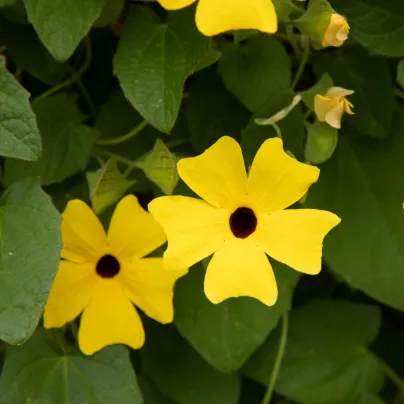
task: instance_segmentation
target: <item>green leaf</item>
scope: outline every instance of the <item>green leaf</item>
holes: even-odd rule
[[[102,27],[110,25],[118,19],[122,13],[125,5],[125,0],[108,0],[104,7],[99,17],[94,24],[95,27]]]
[[[314,112],[314,99],[317,94],[324,95],[330,88],[334,86],[333,81],[331,77],[328,73],[324,73],[316,84],[308,90],[301,93],[302,99],[306,106]]]
[[[397,73],[396,80],[399,85],[403,88],[404,88],[404,59],[401,59],[398,64],[397,69]]]
[[[177,404],[172,400],[163,396],[153,384],[150,380],[148,380],[143,374],[139,379],[139,384],[142,392],[143,400],[143,404]]]
[[[197,31],[194,21],[194,7],[189,7],[175,12],[169,13],[167,23],[163,23],[151,9],[139,6],[133,6],[130,11],[125,23],[114,62],[114,69],[125,95],[147,121],[161,131],[169,133],[173,127],[179,112],[185,79],[193,72],[195,66],[204,59],[208,49],[209,40]]]
[[[222,82],[217,76],[213,70],[208,69],[194,77],[192,82],[189,87],[188,114],[188,121],[192,144],[197,152],[203,152],[221,137],[225,135],[236,137],[240,136],[241,131],[247,124],[251,114],[227,91]]]
[[[312,124],[306,122],[305,124],[307,131],[307,136],[305,150],[305,158],[309,163],[319,164],[323,163],[329,159],[334,152],[338,142],[338,131],[326,123],[316,122]]]
[[[35,116],[29,104],[29,94],[14,78],[7,70],[5,64],[5,60],[0,55],[0,155],[30,161],[37,160],[41,154],[41,140],[35,120]]]
[[[380,312],[378,307],[341,301],[315,300],[307,305],[291,313],[287,345],[275,388],[278,393],[303,404],[324,404],[357,403],[364,393],[376,393],[382,387],[383,381],[382,368],[378,360],[367,348],[376,338],[380,325]],[[279,334],[273,334],[266,343],[253,356],[244,369],[247,375],[262,383],[267,384],[277,350],[279,338]]]
[[[42,42],[53,56],[60,61],[65,61],[73,54],[80,42],[100,15],[107,1],[107,0],[24,0],[29,19]]]
[[[47,84],[52,85],[59,83],[68,71],[68,67],[66,63],[60,63],[55,60],[40,41],[32,26],[28,24],[20,24],[12,23],[4,18],[0,18],[0,34],[4,43],[7,47],[7,53],[13,61],[19,68],[33,76],[39,80]]]
[[[16,1],[18,0],[0,0],[0,7],[4,7],[16,4]]]
[[[147,376],[162,393],[179,404],[237,404],[240,392],[240,382],[238,374],[224,374],[219,372],[206,363],[178,334],[172,326],[162,326],[157,323],[148,321],[146,329],[147,338],[146,343],[140,353],[142,368]]]
[[[223,55],[219,62],[219,73],[223,80],[228,90],[232,92],[250,111],[255,112],[259,111],[264,108],[274,95],[284,94],[290,90],[291,83],[290,60],[284,48],[275,38],[263,34],[252,38],[249,41],[238,44],[231,45],[224,49]]]
[[[52,204],[49,198],[41,189],[37,180],[30,180],[14,184],[4,193],[0,200],[0,328],[0,339],[13,344],[23,343],[34,331],[37,325],[59,264],[60,251],[62,247],[60,231],[61,217]]]
[[[121,198],[125,193],[136,181],[128,181],[125,176],[122,175],[118,169],[116,159],[112,158],[111,157],[103,167],[96,171],[87,173],[87,178],[89,185],[93,210],[99,215],[103,211],[121,199]]]
[[[333,7],[340,13],[346,16],[351,28],[350,36],[364,46],[372,53],[377,53],[386,56],[399,57],[404,55],[404,43],[402,39],[404,36],[404,2],[393,0],[332,0]]]
[[[29,177],[40,176],[42,186],[60,182],[76,173],[84,170],[88,162],[94,142],[100,136],[97,131],[81,123],[85,119],[77,108],[73,100],[63,92],[55,96],[37,100],[32,104],[37,117],[38,126],[42,135],[43,145],[43,152],[40,160],[30,163],[11,160],[6,161],[4,182],[8,184]]]
[[[109,347],[94,355],[86,357],[67,346],[60,347],[56,340],[51,337],[56,333],[38,331],[31,340],[19,347],[10,347],[7,352],[6,360],[0,382],[1,393],[0,404],[42,403],[53,404],[109,404],[113,403],[126,404],[139,404],[143,402],[131,364],[128,349],[119,346]]]
[[[299,277],[298,273],[276,263],[275,272],[279,290],[279,298],[274,307],[268,307],[253,298],[245,298],[229,299],[220,304],[215,305],[208,301],[203,290],[204,272],[201,267],[191,269],[191,273],[177,282],[175,297],[175,322],[180,332],[208,362],[223,372],[230,372],[239,369],[258,346],[264,342],[268,335],[275,327],[281,315],[289,310],[294,287]]]
[[[325,240],[323,256],[331,268],[336,273],[352,286],[383,302],[404,311],[404,297],[402,286],[404,282],[403,262],[404,258],[404,215],[402,210],[404,182],[404,177],[398,173],[404,172],[404,162],[402,154],[404,147],[404,121],[401,117],[404,112],[401,107],[394,124],[395,132],[383,141],[371,139],[361,139],[340,137],[337,149],[331,159],[322,166],[319,182],[311,186],[304,207],[329,210],[341,217],[342,222]]]
[[[160,188],[167,195],[171,195],[173,192],[178,182],[179,177],[176,165],[178,159],[167,147],[161,139],[157,139],[153,149],[148,154],[138,161],[136,162],[136,166],[142,169],[147,177]]]
[[[285,20],[293,16],[298,16],[302,14],[303,12],[302,8],[301,8],[292,0],[273,0],[273,3],[275,7],[277,15],[280,20]]]
[[[396,103],[393,92],[393,82],[387,60],[370,55],[362,48],[357,46],[344,47],[336,52],[318,52],[313,58],[314,67],[319,76],[327,71],[331,76],[336,86],[354,90],[354,94],[348,97],[353,104],[355,115],[344,115],[343,123],[368,136],[380,138],[386,137],[390,132],[392,126],[393,114],[396,107]]]

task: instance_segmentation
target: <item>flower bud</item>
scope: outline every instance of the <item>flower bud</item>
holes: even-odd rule
[[[352,95],[355,91],[337,87],[331,87],[325,95],[316,94],[314,102],[314,110],[317,117],[320,122],[327,122],[331,126],[339,130],[341,126],[341,119],[344,113],[345,112],[351,115],[355,114],[351,110],[353,106],[346,98],[346,96]]]
[[[342,16],[338,14],[334,13],[332,15],[328,26],[324,33],[322,44],[323,47],[327,47],[331,46],[338,47],[342,45],[347,40],[350,28],[348,24],[346,19]]]

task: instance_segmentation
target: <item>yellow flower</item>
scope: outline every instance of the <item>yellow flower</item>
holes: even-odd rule
[[[334,13],[331,17],[329,24],[324,34],[322,42],[322,47],[330,47],[328,46],[338,47],[342,45],[347,40],[349,33],[350,28],[348,24],[346,19],[342,16],[338,14]]]
[[[284,152],[281,139],[275,138],[266,140],[257,153],[248,176],[245,169],[241,148],[235,140],[229,137],[223,137],[198,157],[181,159],[178,164],[179,174],[189,187],[204,200],[181,196],[166,196],[155,199],[149,205],[149,210],[165,230],[168,240],[168,248],[164,255],[164,264],[167,269],[190,266],[214,253],[207,269],[204,285],[206,295],[211,302],[219,303],[230,297],[251,296],[270,306],[277,300],[277,286],[271,266],[265,254],[303,273],[316,274],[321,270],[322,241],[326,234],[341,221],[337,216],[327,211],[304,209],[283,210],[304,196],[310,185],[318,180],[319,168],[298,162]]]
[[[200,32],[207,36],[213,36],[230,30],[249,29],[254,29],[268,33],[273,33],[277,31],[277,15],[272,0],[199,0],[196,13],[196,24]],[[157,0],[166,10],[175,10],[183,8],[195,2],[197,0]]]
[[[314,106],[315,114],[320,122],[327,122],[331,126],[339,130],[341,126],[341,120],[344,112],[353,115],[354,114],[351,108],[353,108],[353,104],[344,97],[354,94],[354,91],[338,87],[331,87],[324,96],[319,94],[315,95]]]
[[[121,200],[113,214],[107,235],[98,219],[93,212],[83,201],[71,200],[63,214],[62,235],[64,246],[61,254],[62,260],[47,302],[44,311],[44,328],[61,327],[74,319],[83,311],[78,337],[80,349],[86,354],[90,355],[108,345],[122,343],[136,349],[144,344],[145,336],[141,320],[132,302],[150,317],[162,323],[167,323],[173,321],[173,287],[176,280],[187,272],[187,270],[171,271],[164,270],[162,258],[142,258],[166,242],[166,238],[163,231],[150,214],[139,205],[136,197],[130,195]]]

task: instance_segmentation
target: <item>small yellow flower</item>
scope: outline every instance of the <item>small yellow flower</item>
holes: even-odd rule
[[[283,210],[304,196],[310,185],[317,181],[320,169],[298,162],[283,151],[282,141],[278,138],[267,139],[257,153],[247,178],[241,148],[235,140],[229,137],[223,137],[198,157],[181,159],[177,165],[180,176],[188,186],[204,200],[181,196],[166,196],[155,199],[149,205],[149,210],[165,230],[168,240],[168,248],[164,255],[164,264],[167,269],[190,266],[214,253],[207,269],[204,286],[206,295],[211,302],[219,303],[230,297],[251,296],[270,306],[277,300],[277,286],[271,266],[265,254],[303,273],[316,274],[321,270],[322,241],[326,234],[341,221],[337,216],[327,211],[304,209]]]
[[[331,17],[329,24],[324,34],[322,42],[322,47],[330,47],[328,46],[338,47],[342,45],[347,40],[349,33],[350,28],[348,24],[346,19],[342,16],[338,14],[334,13]]]
[[[314,106],[315,114],[320,122],[327,122],[331,126],[337,129],[341,129],[341,120],[344,113],[345,112],[351,115],[354,114],[351,108],[353,108],[353,104],[344,97],[354,94],[354,91],[338,87],[331,87],[324,96],[319,94],[315,95]]]
[[[277,15],[272,0],[199,0],[196,13],[196,24],[200,32],[207,36],[213,36],[230,30],[249,29],[254,29],[268,33],[273,33],[277,31]],[[183,8],[193,3],[198,0],[157,0],[166,10],[175,10]]]
[[[122,343],[136,349],[144,344],[145,336],[141,320],[132,302],[150,317],[162,323],[167,323],[173,321],[173,289],[175,281],[188,270],[170,271],[164,270],[162,258],[142,258],[166,242],[166,238],[163,231],[150,214],[139,205],[136,197],[130,195],[121,200],[113,214],[107,235],[98,219],[93,212],[83,201],[71,200],[63,214],[62,235],[64,246],[61,254],[62,260],[44,310],[44,328],[62,327],[83,312],[78,336],[79,346],[83,353],[90,355],[108,345]]]

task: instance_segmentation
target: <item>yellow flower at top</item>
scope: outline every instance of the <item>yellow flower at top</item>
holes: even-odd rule
[[[185,269],[171,272],[164,269],[162,258],[142,258],[166,242],[165,233],[149,213],[140,206],[136,197],[129,195],[120,201],[112,217],[107,236],[98,218],[84,202],[77,200],[71,200],[63,214],[62,235],[64,246],[61,254],[62,260],[44,310],[44,328],[62,327],[82,313],[78,337],[79,346],[83,353],[90,355],[108,345],[115,344],[125,344],[135,349],[141,347],[146,339],[141,320],[132,302],[150,317],[162,323],[167,323],[173,321],[173,289],[175,281],[187,272]]]
[[[207,36],[213,36],[230,30],[249,29],[254,29],[268,33],[273,33],[277,31],[277,15],[272,0],[199,0],[196,13],[196,24],[200,32]],[[175,10],[183,8],[192,4],[198,0],[157,0],[166,10]]]
[[[301,199],[319,176],[319,168],[298,162],[283,151],[282,141],[277,137],[264,142],[255,157],[248,176],[245,169],[241,148],[235,140],[229,137],[223,137],[198,157],[181,159],[178,164],[179,175],[189,187],[204,200],[181,196],[166,196],[155,199],[149,205],[149,210],[166,232],[168,240],[168,248],[163,256],[166,269],[191,266],[204,258],[214,254],[208,266],[204,283],[205,294],[212,303],[219,303],[230,297],[251,296],[270,306],[277,301],[277,286],[273,271],[265,254],[301,272],[314,275],[321,270],[322,243],[324,236],[341,221],[335,214],[326,211],[307,209],[284,209]]]
[[[325,95],[316,94],[314,101],[314,110],[317,117],[320,122],[327,122],[331,126],[337,129],[341,129],[341,120],[344,113],[345,112],[353,116],[354,112],[352,110],[353,104],[346,99],[346,96],[352,95],[355,91],[339,87],[331,87]]]
[[[346,19],[342,16],[335,13],[331,15],[329,24],[324,34],[322,42],[322,47],[327,47],[331,46],[336,47],[342,46],[343,44],[348,38],[350,28],[348,24]]]

